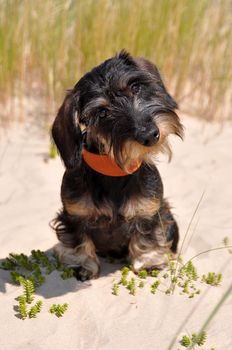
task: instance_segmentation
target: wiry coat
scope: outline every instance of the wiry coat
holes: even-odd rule
[[[62,183],[61,194],[63,208],[55,220],[54,226],[60,243],[56,246],[56,251],[64,262],[76,268],[78,277],[82,280],[98,276],[99,270],[98,255],[128,256],[135,271],[144,268],[150,269],[154,267],[162,268],[167,262],[166,253],[176,252],[178,240],[178,227],[171,213],[168,203],[163,198],[163,185],[155,163],[156,155],[160,152],[171,152],[167,138],[170,133],[182,136],[183,129],[175,112],[177,104],[168,93],[157,69],[153,64],[143,58],[135,59],[124,51],[108,60],[85,75],[67,95],[59,111],[53,126],[52,133],[53,137],[66,168]],[[94,153],[107,154],[129,175],[123,176],[107,176],[95,171],[84,162],[82,155],[83,147]],[[135,172],[130,174],[130,164],[134,159],[141,161],[141,166]]]

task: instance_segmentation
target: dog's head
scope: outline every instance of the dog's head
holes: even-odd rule
[[[166,90],[158,70],[152,63],[143,58],[133,58],[123,50],[119,55],[107,60],[82,77],[72,90],[68,93],[58,113],[52,129],[52,135],[62,158],[67,168],[74,168],[80,159],[83,140],[82,130],[86,130],[85,142],[89,148],[96,148],[98,152],[110,155],[123,170],[128,171],[128,166],[132,160],[139,160],[149,163],[154,161],[154,156],[159,152],[167,152],[171,155],[167,139],[167,135],[174,134],[183,137],[183,128],[175,111],[177,104]]]

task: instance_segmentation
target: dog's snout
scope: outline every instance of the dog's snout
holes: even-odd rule
[[[143,131],[138,132],[136,139],[139,143],[145,146],[151,146],[157,143],[159,139],[160,135],[159,130],[156,126],[149,126]]]

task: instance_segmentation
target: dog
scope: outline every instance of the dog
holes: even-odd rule
[[[52,136],[66,169],[61,186],[61,196],[63,207],[54,220],[54,226],[59,242],[55,247],[55,252],[64,264],[71,266],[75,270],[76,278],[82,281],[98,277],[100,269],[99,256],[127,257],[135,273],[142,269],[150,270],[154,268],[161,269],[167,265],[168,256],[176,254],[179,236],[178,226],[172,214],[168,203],[163,197],[163,184],[155,163],[159,153],[167,153],[171,158],[171,151],[168,141],[168,135],[173,134],[183,138],[183,127],[176,113],[177,104],[167,91],[157,67],[144,58],[134,58],[124,50],[102,63],[83,76],[67,94],[52,126]]]

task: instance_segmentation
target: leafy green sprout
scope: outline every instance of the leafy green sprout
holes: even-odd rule
[[[68,304],[66,303],[62,305],[60,304],[54,304],[50,307],[49,312],[56,315],[58,317],[62,317],[64,313],[65,313],[68,308]]]
[[[138,271],[138,277],[142,279],[146,279],[148,275],[148,272],[145,270],[140,270],[142,271]]]
[[[136,281],[134,277],[132,277],[130,281],[129,281],[127,285],[127,289],[129,290],[131,295],[135,295],[136,293]]]
[[[119,290],[119,284],[118,283],[114,283],[112,289],[112,293],[113,295],[118,296]]]
[[[159,273],[160,275],[160,270],[156,269],[153,269],[151,272],[151,276],[154,277],[158,277]]]
[[[20,295],[18,298],[19,303],[19,307],[18,305],[20,315],[24,321],[27,317],[27,306],[26,299],[24,295]]]
[[[28,313],[29,318],[36,318],[37,314],[41,312],[42,306],[42,301],[37,301],[35,305],[31,307],[30,311]]]
[[[35,318],[40,311],[41,311],[42,305],[42,301],[37,301],[35,305],[31,307],[29,311],[28,310],[26,305],[31,304],[34,299],[35,286],[34,286],[33,282],[20,276],[19,281],[23,289],[23,295],[20,295],[18,299],[19,302],[18,309],[21,317],[24,321],[27,317],[31,318]]]
[[[60,262],[57,256],[50,257],[42,251],[38,250],[32,250],[30,258],[24,254],[15,254],[11,253],[1,264],[0,268],[10,271],[11,277],[14,283],[20,284],[19,280],[21,276],[32,281],[36,287],[40,286],[46,281],[44,274],[50,274],[53,270],[58,270],[61,272],[60,275],[62,279],[67,279],[73,277],[74,273],[73,269],[65,266]]]
[[[221,273],[217,274],[214,272],[210,272],[206,275],[204,274],[202,275],[202,279],[201,281],[206,283],[207,284],[214,286],[218,286],[220,283],[222,279],[222,275]]]
[[[185,335],[182,338],[180,342],[182,346],[187,347],[196,345],[200,346],[204,345],[206,341],[207,335],[205,331],[202,331],[197,337],[196,333],[192,333],[191,339],[189,336]]]
[[[152,294],[156,294],[156,292],[160,284],[160,280],[158,280],[154,282],[151,286],[151,292]]]
[[[25,278],[21,277],[19,279],[20,284],[23,288],[23,294],[25,298],[26,302],[26,303],[31,304],[34,299],[35,286],[34,285],[32,281],[28,279],[23,279]]]

